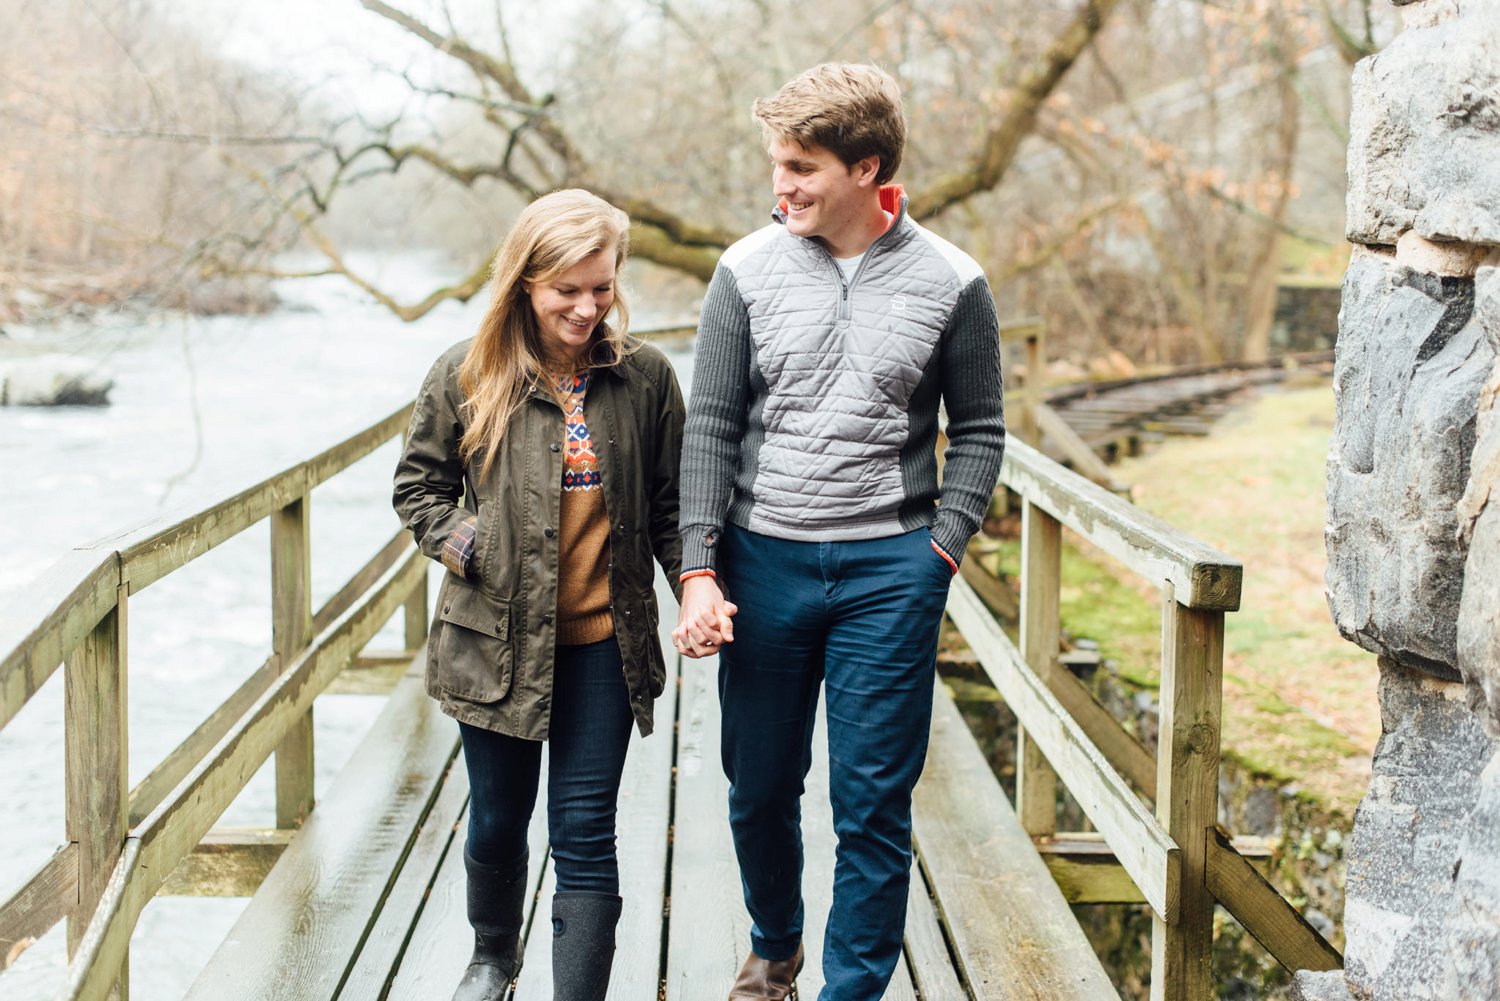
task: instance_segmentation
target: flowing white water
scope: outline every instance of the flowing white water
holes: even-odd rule
[[[110,321],[12,335],[94,361],[116,381],[109,408],[0,408],[0,607],[18,595],[66,549],[245,486],[342,439],[395,410],[413,395],[432,360],[448,345],[472,334],[484,304],[446,305],[416,324],[404,324],[336,278],[283,286],[288,308],[263,317],[166,317]],[[269,533],[261,524],[132,598],[129,615],[129,780],[138,782],[263,660],[270,650]],[[0,832],[0,901],[8,898],[64,842],[62,685],[60,671],[0,734],[0,795],[10,818]],[[388,501],[396,448],[392,443],[312,492],[313,604],[324,601],[400,527]],[[141,1001],[179,999],[244,906],[244,900],[169,898],[148,905],[132,945],[132,995]],[[325,789],[380,706],[379,698],[327,695],[317,703],[317,789]],[[0,998],[29,1001],[53,996],[64,972],[64,943],[60,925],[0,976]],[[274,790],[264,768],[222,819],[221,826],[274,826]],[[436,274],[429,261],[385,259],[385,284],[424,295]],[[388,648],[399,643],[399,618],[373,645]],[[636,304],[639,322],[649,321],[649,305]]]

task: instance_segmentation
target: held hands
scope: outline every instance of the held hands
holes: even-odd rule
[[[733,617],[737,612],[737,606],[725,599],[716,579],[710,576],[691,577],[683,583],[682,600],[679,622],[672,634],[675,647],[684,657],[699,658],[717,653],[720,645],[733,641]]]

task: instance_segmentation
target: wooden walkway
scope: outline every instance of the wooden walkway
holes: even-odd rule
[[[468,788],[454,726],[422,691],[420,657],[397,684],[381,717],[256,894],[187,997],[215,1001],[256,998],[418,1001],[448,997],[461,975],[472,939],[464,913],[463,843]],[[976,981],[982,997],[1117,998],[1052,878],[1017,821],[952,702],[939,686],[930,770],[917,795],[917,834],[924,864],[915,870],[905,955],[885,996],[892,1001],[968,998],[965,980]],[[618,830],[624,909],[610,999],[721,999],[748,949],[748,929],[726,817],[727,785],[718,761],[717,660],[673,660],[668,693],[658,705],[658,733],[632,741],[621,794]],[[821,717],[805,804],[807,961],[798,989],[810,1001],[822,986],[822,927],[831,902],[834,837],[827,804],[826,748]],[[516,1001],[552,998],[549,913],[553,874],[547,859],[543,801],[531,827],[533,905]],[[1017,980],[1016,956],[1033,959]]]
[[[405,431],[409,406],[325,451],[204,506],[71,551],[0,615],[0,729],[57,673],[65,674],[65,845],[0,905],[0,975],[26,947],[63,921],[70,960],[58,1001],[129,1001],[130,942],[144,908],[158,894],[253,895],[250,904],[187,995],[193,1001],[366,1001],[447,998],[468,957],[461,852],[467,793],[455,726],[422,691],[420,654],[427,638],[429,563],[399,531],[320,608],[312,605],[309,519],[314,489]],[[1148,903],[1153,916],[1151,982],[1156,1001],[1202,1001],[1212,990],[1211,943],[1220,904],[1289,969],[1330,969],[1342,961],[1216,825],[1224,616],[1239,606],[1242,566],[1017,441],[1008,445],[1001,482],[1022,507],[1021,643],[1008,639],[965,578],[953,581],[947,615],[1021,725],[1014,809],[945,691],[938,685],[928,762],[914,799],[915,868],[903,960],[886,996],[901,1001],[1095,1001],[1117,997],[1068,903]],[[679,663],[658,709],[658,734],[632,744],[618,824],[625,910],[611,1000],[719,1001],[744,957],[749,936],[727,824],[713,661]],[[267,660],[185,740],[132,785],[128,726],[129,607],[135,594],[263,521],[270,524],[272,643]],[[1150,748],[1118,723],[1059,661],[1063,532],[1074,534],[1161,593],[1160,739]],[[804,803],[807,964],[799,985],[806,1001],[821,989],[822,926],[830,903],[834,844],[821,738]],[[314,803],[312,711],[321,692],[388,690],[388,703],[341,775]],[[550,876],[540,807],[532,827],[534,897],[517,1000],[550,997]],[[275,758],[276,828],[252,833],[215,826],[257,768]],[[1091,824],[1086,832],[1058,831],[1058,796],[1066,789]],[[404,653],[379,656],[366,647],[398,615]],[[663,632],[676,611],[663,594]]]

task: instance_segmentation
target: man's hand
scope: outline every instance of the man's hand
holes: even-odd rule
[[[683,582],[682,599],[679,622],[672,634],[675,647],[684,656],[697,658],[717,653],[720,646],[733,641],[733,629],[732,616],[737,613],[737,606],[725,599],[716,579],[711,576],[706,575],[690,578]]]

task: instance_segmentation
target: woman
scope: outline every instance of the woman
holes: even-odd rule
[[[424,552],[447,567],[427,652],[427,690],[459,724],[471,788],[466,862],[468,915],[475,932],[475,953],[453,1001],[502,999],[518,971],[526,887],[528,823],[535,803],[543,741],[549,742],[548,828],[555,873],[553,961],[556,1001],[593,1001],[605,997],[620,912],[614,826],[617,794],[632,721],[647,735],[666,673],[657,634],[653,555],[673,582],[679,573],[677,469],[685,408],[671,366],[659,350],[625,335],[628,313],[616,276],[627,250],[628,218],[588,191],[564,190],[540,198],[523,211],[496,256],[491,302],[477,335],[439,357],[420,390],[395,480],[394,505]]]

